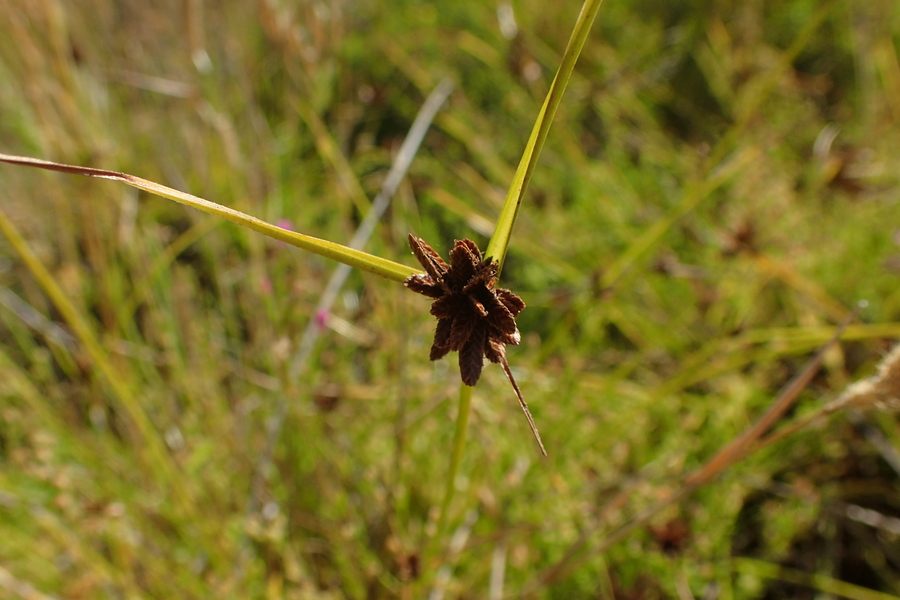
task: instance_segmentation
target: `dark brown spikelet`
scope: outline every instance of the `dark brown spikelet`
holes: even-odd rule
[[[456,240],[450,252],[449,265],[422,239],[409,233],[408,240],[413,253],[427,273],[410,276],[404,283],[409,289],[433,299],[431,313],[438,321],[430,356],[431,361],[440,359],[451,351],[458,351],[461,379],[467,386],[474,386],[480,378],[485,358],[502,365],[524,411],[542,452],[546,453],[531,415],[506,361],[505,348],[507,344],[519,345],[521,338],[514,318],[525,308],[525,303],[509,289],[496,288],[498,263],[490,257],[484,258],[476,243],[468,239]]]

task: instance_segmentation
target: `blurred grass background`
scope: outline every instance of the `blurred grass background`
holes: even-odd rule
[[[606,548],[604,537],[663,496],[756,418],[861,298],[870,302],[789,417],[810,413],[873,368],[900,333],[900,127],[900,5],[893,1],[606,1],[574,75],[518,219],[502,280],[529,304],[519,319],[524,341],[508,355],[551,455],[542,461],[501,370],[489,365],[475,393],[470,438],[450,518],[458,544],[434,531],[452,440],[458,379],[454,358],[433,364],[426,359],[433,325],[427,302],[392,282],[354,273],[300,385],[289,381],[291,356],[334,264],[119,184],[7,166],[0,168],[0,203],[83,316],[152,429],[150,440],[6,241],[0,241],[0,595],[28,598],[425,598],[429,592],[452,598],[822,598],[833,579],[900,596],[900,481],[891,461],[900,443],[897,417],[875,411],[854,424],[839,414],[751,457],[621,542]],[[0,151],[133,173],[323,238],[346,244],[378,189],[422,101],[443,76],[458,82],[367,251],[413,265],[404,237],[411,230],[445,254],[454,238],[471,237],[484,246],[579,9],[578,3],[223,1],[0,0]],[[277,402],[290,406],[264,485],[251,492]]]

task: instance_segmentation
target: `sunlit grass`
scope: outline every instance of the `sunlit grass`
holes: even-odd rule
[[[551,456],[542,461],[500,369],[488,366],[472,397],[470,424],[445,532],[436,533],[458,411],[455,360],[427,361],[433,322],[422,300],[392,281],[355,271],[335,306],[333,322],[299,385],[290,380],[290,360],[330,274],[333,263],[115,183],[1,167],[1,206],[85,326],[80,332],[4,238],[2,284],[35,312],[4,302],[0,310],[0,561],[4,593],[23,596],[10,580],[56,597],[427,597],[440,564],[450,568],[445,597],[670,597],[706,597],[713,581],[722,597],[791,597],[865,589],[897,594],[900,578],[891,521],[865,525],[846,506],[859,506],[887,519],[896,514],[897,477],[869,431],[859,435],[841,415],[792,435],[739,464],[610,548],[603,539],[664,498],[758,417],[861,298],[870,302],[787,418],[802,418],[837,396],[849,382],[868,375],[900,330],[900,246],[896,245],[900,68],[895,54],[900,17],[895,3],[715,3],[700,11],[691,4],[605,2],[559,109],[512,233],[502,281],[529,305],[518,319],[524,342],[508,354]],[[506,39],[491,4],[291,5],[269,1],[180,8],[99,0],[49,1],[0,6],[0,151],[134,174],[336,243],[347,244],[426,95],[449,73],[458,84],[366,252],[412,266],[404,236],[411,230],[443,250],[464,236],[485,246],[577,16],[578,3],[513,2],[518,35]],[[246,513],[271,416],[282,399],[289,411],[253,515]],[[868,423],[899,448],[895,417],[875,413]],[[454,532],[465,540],[461,553],[450,552]],[[52,332],[64,322],[71,339]]]

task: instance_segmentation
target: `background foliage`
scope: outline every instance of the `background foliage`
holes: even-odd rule
[[[0,171],[0,202],[90,325],[158,438],[151,444],[5,240],[0,265],[0,588],[15,596],[380,598],[447,597],[809,598],[835,580],[900,595],[900,480],[891,463],[900,441],[893,414],[837,415],[752,456],[611,548],[605,537],[664,495],[757,417],[860,298],[870,303],[789,417],[810,413],[857,378],[866,376],[899,333],[900,5],[891,1],[606,2],[561,106],[512,237],[502,284],[524,297],[523,345],[508,354],[551,456],[542,461],[500,369],[489,366],[475,391],[471,429],[447,536],[435,528],[454,427],[457,376],[452,361],[427,362],[433,320],[424,301],[393,282],[354,273],[302,381],[292,383],[289,363],[334,265],[233,226],[117,184],[5,166]],[[456,238],[471,237],[483,247],[580,7],[572,2],[235,2],[96,0],[0,2],[0,151],[134,173],[326,239],[349,241],[425,96],[447,74],[458,82],[368,251],[409,264],[408,230],[445,252]],[[269,425],[280,401],[289,407],[271,467],[260,470]]]

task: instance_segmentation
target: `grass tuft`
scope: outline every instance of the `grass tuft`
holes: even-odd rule
[[[888,355],[900,336],[899,255],[896,231],[900,165],[900,9],[896,2],[709,2],[603,2],[593,33],[577,28],[578,63],[566,49],[575,24],[588,22],[571,2],[377,3],[190,2],[184,7],[120,0],[0,2],[0,153],[142,176],[152,189],[10,165],[0,167],[0,591],[10,597],[566,598],[729,597],[733,598],[896,597],[900,586],[897,544],[899,438]],[[397,284],[413,271],[405,241],[410,230],[441,249],[466,236],[504,260],[502,282],[528,304],[517,320],[523,338],[508,359],[551,455],[539,457],[501,369],[489,366],[461,406],[455,365],[426,359],[434,325],[421,300]],[[305,234],[342,243],[358,231],[427,95],[448,75],[456,84],[362,254],[306,241],[370,265],[390,280],[354,270],[334,298],[326,320],[318,313],[334,261],[290,247]],[[218,213],[253,215],[262,223],[252,232],[152,195],[162,187],[216,200]],[[307,322],[322,325],[302,378],[293,366]],[[809,379],[762,422],[778,393],[801,372]],[[869,302],[835,343],[828,340],[861,299]],[[814,371],[804,367],[825,345]]]

